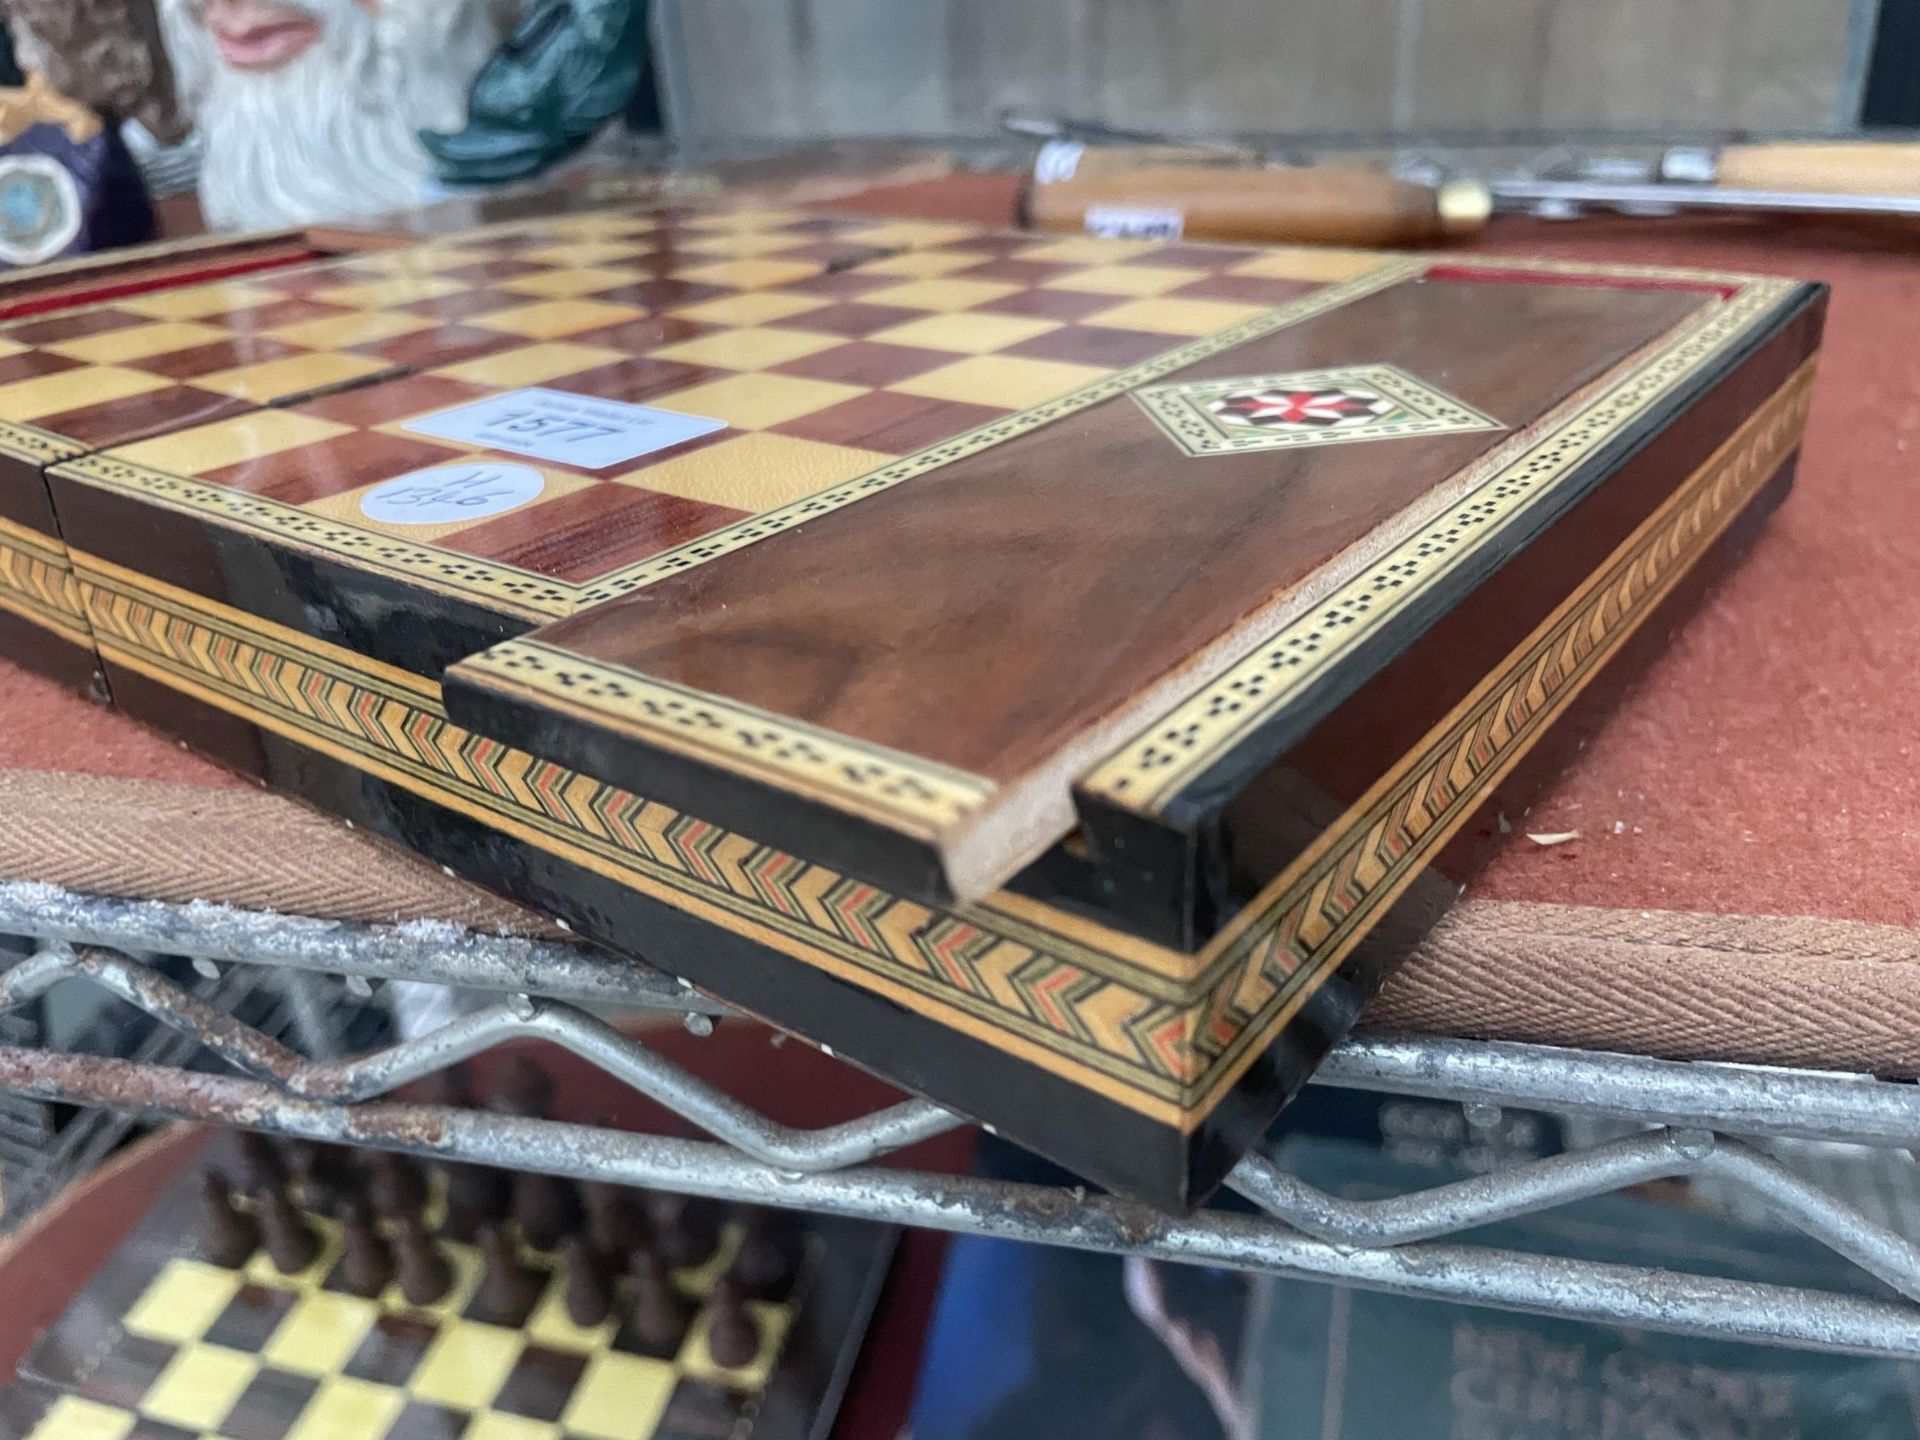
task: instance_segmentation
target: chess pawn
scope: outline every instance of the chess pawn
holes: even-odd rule
[[[544,1288],[545,1277],[520,1260],[517,1237],[508,1226],[489,1226],[482,1230],[479,1241],[484,1267],[471,1310],[472,1318],[515,1328],[521,1324]]]
[[[312,1265],[321,1248],[320,1236],[282,1191],[266,1190],[255,1196],[255,1212],[269,1258],[281,1274],[296,1274]]]
[[[350,1153],[342,1147],[307,1141],[295,1141],[290,1146],[295,1183],[303,1204],[315,1212],[332,1213],[350,1196],[356,1192],[361,1182]]]
[[[483,1227],[507,1220],[512,1215],[514,1180],[512,1173],[492,1167],[453,1162],[445,1164],[447,1209],[443,1231],[450,1238],[466,1243],[474,1243]]]
[[[240,1269],[258,1247],[260,1240],[259,1228],[253,1217],[239,1210],[233,1202],[232,1188],[225,1176],[216,1172],[209,1172],[203,1176],[201,1190],[204,1215],[201,1254],[209,1264],[228,1269]]]
[[[395,1260],[390,1248],[374,1227],[372,1212],[364,1201],[356,1197],[343,1206],[342,1251],[339,1274],[341,1283],[348,1293],[365,1298],[374,1298],[381,1294],[395,1276]]]
[[[573,1184],[565,1179],[540,1173],[520,1173],[513,1177],[513,1216],[528,1244],[536,1250],[549,1251],[557,1248],[564,1239],[579,1228],[582,1216],[581,1203]]]
[[[374,1210],[383,1217],[396,1219],[404,1215],[419,1215],[425,1207],[428,1196],[426,1180],[418,1166],[404,1156],[389,1152],[378,1152],[368,1157],[369,1190]]]
[[[628,1268],[630,1288],[626,1326],[645,1348],[656,1353],[669,1355],[676,1352],[687,1331],[688,1317],[686,1305],[676,1290],[660,1257],[649,1250],[641,1249],[632,1254]]]
[[[623,1268],[629,1255],[647,1243],[647,1229],[645,1221],[632,1193],[627,1187],[603,1182],[586,1182],[579,1186],[586,1214],[587,1235],[593,1246],[607,1262]]]
[[[738,1288],[729,1280],[724,1279],[716,1285],[711,1297],[708,1314],[707,1347],[715,1363],[728,1369],[750,1365],[758,1355],[762,1343],[758,1323],[746,1306]]]
[[[646,1200],[654,1246],[668,1266],[678,1269],[696,1267],[711,1257],[718,1243],[719,1233],[717,1223],[709,1210],[693,1203],[685,1196],[664,1192],[650,1192]]]
[[[728,1276],[747,1297],[765,1298],[775,1293],[788,1278],[792,1269],[792,1259],[775,1225],[765,1212],[753,1211],[748,1214],[740,1249],[729,1269]]]
[[[268,1136],[254,1131],[241,1131],[236,1138],[241,1160],[241,1184],[247,1194],[284,1188],[289,1178],[288,1166],[280,1150]]]
[[[403,1296],[410,1305],[425,1307],[436,1303],[443,1298],[451,1287],[453,1276],[449,1262],[415,1217],[403,1216],[396,1223],[395,1263],[398,1285]]]
[[[566,1284],[564,1297],[567,1314],[574,1325],[590,1330],[605,1321],[612,1309],[613,1289],[604,1257],[584,1235],[574,1235],[565,1244]]]

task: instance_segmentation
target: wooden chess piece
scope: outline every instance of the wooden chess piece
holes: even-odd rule
[[[528,1172],[513,1176],[513,1216],[528,1244],[536,1250],[549,1251],[557,1248],[564,1239],[579,1229],[582,1217],[581,1202],[571,1181],[550,1175]]]
[[[262,1233],[267,1252],[276,1269],[283,1274],[293,1274],[304,1270],[312,1264],[321,1249],[321,1239],[314,1228],[281,1190],[265,1190],[255,1196],[255,1214]]]
[[[372,1211],[363,1199],[355,1197],[343,1206],[342,1229],[342,1251],[339,1274],[341,1283],[348,1293],[365,1298],[373,1298],[381,1294],[393,1280],[395,1273],[395,1259],[390,1248],[374,1227]]]
[[[409,1304],[422,1307],[438,1303],[451,1288],[453,1276],[448,1260],[421,1225],[417,1217],[403,1216],[396,1223],[395,1259],[398,1284],[403,1296]]]
[[[512,1173],[493,1167],[454,1162],[445,1164],[447,1209],[443,1230],[450,1238],[472,1244],[486,1225],[501,1223],[511,1217],[513,1205],[514,1178]]]
[[[511,1227],[495,1225],[484,1228],[479,1240],[484,1266],[471,1311],[473,1318],[514,1328],[522,1324],[544,1288],[545,1276],[527,1265],[520,1259],[517,1236]]]
[[[691,1202],[689,1197],[665,1192],[650,1192],[646,1200],[654,1246],[668,1266],[678,1269],[698,1266],[712,1256],[719,1239],[718,1225],[710,1209]]]
[[[624,1268],[628,1257],[636,1250],[646,1245],[648,1239],[646,1223],[632,1192],[628,1187],[604,1182],[585,1182],[579,1187],[586,1214],[586,1232],[595,1249],[615,1268]]]
[[[502,1066],[496,1081],[490,1107],[501,1113],[527,1118],[548,1118],[553,1099],[552,1080],[543,1067],[521,1055],[508,1059]]]
[[[775,1223],[765,1211],[748,1211],[742,1244],[727,1274],[746,1297],[765,1298],[774,1294],[789,1277],[793,1267],[792,1257]]]
[[[676,1353],[688,1327],[687,1307],[675,1288],[661,1258],[650,1250],[642,1249],[632,1253],[628,1268],[630,1288],[626,1326],[647,1350],[666,1355]]]
[[[736,1286],[724,1278],[715,1287],[709,1304],[707,1338],[708,1350],[716,1364],[730,1369],[750,1365],[759,1354],[761,1339],[759,1327]]]
[[[255,1194],[263,1191],[283,1189],[289,1180],[288,1166],[280,1149],[269,1136],[253,1131],[241,1131],[236,1138],[241,1160],[241,1185],[247,1194]]]
[[[428,1197],[426,1178],[419,1167],[406,1157],[392,1152],[377,1152],[367,1158],[369,1192],[374,1210],[383,1217],[396,1219],[404,1215],[418,1215],[424,1210]]]
[[[309,1141],[294,1141],[289,1145],[295,1186],[302,1202],[310,1211],[333,1214],[346,1199],[357,1192],[362,1182],[351,1152],[344,1147]]]
[[[204,1217],[201,1250],[202,1257],[210,1264],[227,1269],[240,1269],[259,1246],[260,1240],[259,1226],[252,1216],[241,1211],[234,1204],[231,1185],[223,1174],[209,1171],[202,1177],[201,1190]]]
[[[612,1311],[613,1288],[605,1259],[595,1246],[583,1235],[573,1235],[565,1244],[566,1284],[564,1300],[568,1317],[576,1325],[586,1330],[600,1325]]]

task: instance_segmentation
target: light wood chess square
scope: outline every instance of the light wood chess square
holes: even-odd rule
[[[971,357],[889,385],[892,391],[1016,410],[1027,408],[1105,378],[1111,372],[1101,367],[996,355]]]
[[[256,1358],[217,1346],[195,1345],[181,1349],[142,1399],[142,1410],[150,1417],[191,1429],[211,1429],[218,1425],[259,1370]]]
[[[658,1423],[678,1382],[676,1369],[666,1362],[616,1351],[596,1355],[589,1363],[560,1419],[564,1431],[594,1440],[630,1440],[650,1434]]]
[[[982,263],[982,256],[972,252],[927,250],[907,252],[861,263],[862,274],[880,275],[903,278],[938,278]]]
[[[686,319],[712,324],[751,327],[779,321],[825,306],[829,302],[819,297],[767,291],[756,291],[704,301],[676,308],[672,313]]]
[[[1193,337],[1211,334],[1267,312],[1267,306],[1195,299],[1178,299],[1160,296],[1128,302],[1087,316],[1081,323]]]
[[[1061,289],[1137,297],[1157,295],[1204,278],[1208,272],[1188,267],[1142,265],[1104,265],[1085,268],[1043,282],[1042,289]]]
[[[265,409],[117,448],[110,452],[114,458],[178,475],[196,476],[347,433],[347,426],[287,410]]]
[[[867,338],[871,341],[972,354],[982,354],[1003,349],[1059,328],[1059,321],[976,312],[960,312],[930,315],[876,332]]]
[[[649,400],[651,406],[723,421],[739,429],[763,429],[868,393],[864,388],[835,382],[771,374],[758,373],[730,376]]]
[[[315,1290],[303,1294],[262,1350],[262,1359],[278,1368],[315,1376],[336,1375],[351,1358],[380,1314],[376,1302],[338,1292]]]
[[[114,309],[157,319],[192,320],[272,303],[284,298],[281,292],[257,283],[223,281],[120,298],[113,302]]]
[[[339,1440],[351,1436],[376,1437],[383,1435],[405,1403],[406,1393],[394,1388],[344,1376],[336,1376],[326,1381],[303,1411],[285,1440]]]
[[[532,249],[521,253],[521,259],[561,269],[595,267],[634,258],[639,249],[632,243],[601,240],[585,240]]]
[[[323,303],[367,309],[392,308],[441,298],[467,288],[458,282],[430,274],[401,274],[390,279],[361,282],[315,291],[312,298]]]
[[[821,268],[817,263],[759,258],[741,258],[681,267],[672,272],[676,279],[726,286],[743,290],[766,288],[811,277],[819,273]]]
[[[750,512],[764,511],[797,500],[891,463],[893,455],[762,432],[740,435],[616,478],[621,483]]]
[[[334,386],[393,368],[387,362],[372,358],[341,353],[316,352],[286,356],[280,359],[232,369],[197,378],[194,386],[262,404]]]
[[[433,327],[433,320],[397,312],[367,311],[349,311],[339,315],[309,320],[276,327],[266,332],[273,338],[308,349],[326,350],[371,344]]]
[[[234,1272],[188,1259],[177,1259],[166,1266],[128,1313],[124,1322],[129,1332],[181,1345],[199,1339],[232,1299],[241,1282]]]
[[[584,331],[644,317],[648,312],[641,307],[582,299],[565,299],[537,302],[472,317],[468,324],[539,340],[557,339]]]
[[[860,297],[865,303],[935,311],[958,311],[1006,297],[1022,287],[1009,283],[959,278],[934,278],[909,281],[869,291]]]
[[[562,375],[593,368],[626,358],[623,352],[608,347],[586,345],[570,342],[552,342],[521,347],[436,369],[431,373],[459,381],[510,388],[538,385]]]
[[[230,331],[210,325],[184,321],[157,321],[43,346],[49,352],[93,364],[121,364],[230,338]]]
[[[494,288],[504,292],[555,299],[571,299],[643,281],[647,278],[645,272],[630,267],[608,266],[582,266],[537,272],[496,282]]]
[[[58,1397],[47,1409],[29,1440],[121,1440],[125,1439],[137,1422],[137,1416],[131,1411],[100,1404],[69,1393]]]
[[[98,366],[85,369],[66,371],[0,386],[0,419],[23,422],[92,405],[112,403],[169,386],[171,382],[165,378],[130,369]]]
[[[1393,258],[1374,251],[1298,246],[1271,248],[1230,266],[1223,272],[1229,275],[1259,278],[1333,282],[1348,279],[1376,269]]]
[[[744,371],[754,371],[785,363],[844,343],[842,337],[791,329],[767,327],[748,327],[722,331],[654,349],[650,354],[656,359]]]
[[[411,1377],[409,1388],[414,1396],[436,1403],[478,1410],[491,1403],[527,1339],[521,1331],[474,1321],[455,1319],[445,1322]]]

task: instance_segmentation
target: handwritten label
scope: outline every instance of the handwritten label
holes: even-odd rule
[[[545,486],[545,476],[530,467],[502,462],[482,461],[473,463],[448,465],[416,471],[381,483],[368,490],[359,500],[360,511],[371,520],[387,524],[412,525],[439,525],[480,520],[518,507],[540,496]]]
[[[589,469],[604,469],[681,444],[724,428],[725,421],[536,387],[509,392],[405,423],[402,429]]]
[[[1161,207],[1098,205],[1087,208],[1084,218],[1085,232],[1103,238],[1142,240],[1178,240],[1183,236],[1185,215],[1177,209]]]

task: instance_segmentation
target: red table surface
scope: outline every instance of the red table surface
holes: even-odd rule
[[[1603,219],[1573,224],[1501,221],[1470,250],[1721,268],[1826,280],[1834,294],[1797,489],[1736,574],[1718,590],[1574,767],[1532,813],[1472,892],[1479,898],[1734,914],[1791,914],[1907,925],[1920,924],[1920,900],[1909,878],[1920,871],[1920,773],[1913,763],[1912,716],[1920,699],[1920,519],[1909,474],[1920,447],[1920,249],[1909,238],[1828,223]],[[241,783],[135,724],[0,663],[0,767],[50,769],[221,786]],[[1009,222],[1015,181],[1004,175],[964,176],[870,192],[833,208]],[[1579,831],[1576,842],[1543,848],[1526,835]]]

